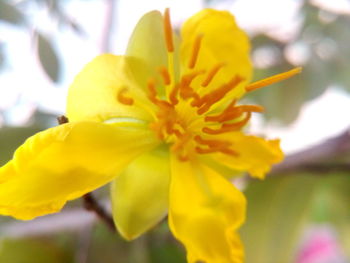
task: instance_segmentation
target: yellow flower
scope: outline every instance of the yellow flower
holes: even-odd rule
[[[249,54],[249,42],[246,35],[237,26],[232,15],[227,12],[206,9],[193,16],[182,26],[181,40],[172,31],[168,10],[164,16],[155,11],[146,14],[137,25],[131,38],[125,56],[101,55],[88,64],[76,78],[69,90],[67,105],[67,115],[70,122],[39,133],[28,139],[15,153],[13,159],[0,169],[0,213],[20,219],[28,219],[59,211],[68,200],[75,199],[113,180],[111,192],[114,220],[121,235],[127,239],[134,239],[153,226],[169,212],[169,224],[173,234],[186,246],[189,262],[204,261],[208,263],[243,262],[243,249],[236,231],[244,221],[246,201],[242,193],[233,186],[229,180],[234,175],[247,171],[254,177],[262,178],[272,165],[283,159],[278,140],[268,140],[244,134],[242,130],[253,112],[262,112],[263,108],[256,105],[239,105],[237,100],[247,92],[289,77],[300,71],[296,69],[249,85],[252,70]]]

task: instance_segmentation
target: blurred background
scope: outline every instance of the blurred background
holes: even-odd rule
[[[303,66],[303,73],[287,81],[251,93],[247,100],[265,106],[266,114],[255,116],[248,130],[253,133],[282,139],[282,147],[288,155],[285,163],[277,167],[265,181],[252,181],[244,182],[248,203],[247,222],[240,232],[246,248],[247,263],[341,263],[350,262],[350,129],[350,73],[350,0],[185,0],[170,1],[160,0],[16,0],[0,0],[0,165],[9,160],[17,146],[29,136],[43,129],[57,125],[56,117],[65,113],[65,99],[69,85],[83,66],[97,55],[106,52],[123,54],[129,37],[139,18],[146,12],[156,9],[161,11],[170,6],[174,28],[180,28],[182,22],[202,8],[209,7],[228,10],[235,15],[238,23],[250,36],[252,43],[251,56],[255,66],[255,80],[288,70],[297,66]],[[185,263],[184,249],[172,238],[165,222],[132,243],[127,243],[96,219],[94,215],[84,210],[80,201],[71,202],[61,213],[40,218],[27,222],[16,221],[5,217],[0,217],[0,262],[9,263],[165,263]],[[100,201],[108,203],[108,189],[101,188],[96,194]]]

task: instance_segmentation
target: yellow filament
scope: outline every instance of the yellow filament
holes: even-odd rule
[[[289,71],[272,76],[267,78],[250,84],[245,88],[247,92],[248,92],[267,86],[281,81],[289,78],[301,72],[302,70],[302,68],[300,66]]]

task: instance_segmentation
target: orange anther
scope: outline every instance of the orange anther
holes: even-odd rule
[[[200,99],[199,98],[199,96],[191,87],[191,82],[199,75],[204,73],[204,71],[198,71],[182,76],[180,83],[179,89],[180,95],[182,98],[186,100],[186,99],[193,98],[196,100]]]
[[[217,73],[224,65],[224,63],[220,63],[216,65],[210,70],[207,76],[201,84],[202,87],[207,87],[210,83]]]
[[[153,102],[156,105],[163,109],[163,110],[167,109],[172,108],[172,104],[167,101],[163,100],[159,100],[157,97],[157,93],[155,84],[155,80],[154,78],[150,78],[148,81],[147,86],[149,92],[148,97],[152,103]]]
[[[205,121],[210,122],[223,122],[227,121],[232,120],[239,117],[244,112],[263,112],[264,110],[265,109],[261,106],[257,105],[242,105],[234,107],[233,106],[235,102],[236,101],[232,101],[226,108],[222,113],[217,115],[211,116],[207,116],[205,117]]]
[[[205,148],[196,147],[195,149],[197,153],[203,154],[207,154],[217,152],[222,149],[213,148],[209,148],[203,149]]]
[[[236,157],[240,156],[239,155],[239,153],[231,149],[226,148],[219,151],[222,152],[222,153]]]
[[[197,35],[194,41],[192,52],[192,54],[189,61],[188,67],[191,69],[193,69],[194,68],[197,61],[200,48],[203,35]]]
[[[189,156],[187,155],[178,155],[178,159],[183,162],[188,161],[189,160]]]
[[[154,78],[150,78],[148,81],[147,86],[149,92],[148,96],[150,100],[154,103],[158,102],[157,101],[156,97],[157,93],[155,85],[155,80]]]
[[[239,109],[244,112],[258,112],[260,113],[264,111],[264,107],[263,107],[259,105],[241,105],[236,107],[235,108],[235,109]]]
[[[170,74],[167,68],[163,66],[164,67],[161,67],[159,68],[159,72],[161,75],[163,79],[164,84],[166,85],[170,85],[171,81]]]
[[[173,105],[167,101],[163,100],[156,99],[156,100],[155,104],[163,110],[169,110],[173,109]]]
[[[228,112],[224,112],[218,115],[212,116],[207,116],[205,117],[205,121],[210,122],[223,122],[227,121],[232,120],[240,116],[243,112],[242,110],[236,109],[238,110],[233,110]]]
[[[228,141],[213,140],[203,139],[201,136],[197,135],[194,138],[195,141],[200,144],[209,146],[210,147],[221,147],[225,146],[226,147],[231,145],[232,144]]]
[[[179,84],[176,84],[172,89],[169,95],[169,99],[172,105],[174,105],[174,106],[178,104],[179,101],[177,97],[178,92],[180,87],[179,88]]]
[[[250,120],[251,116],[251,112],[247,112],[247,113],[246,117],[242,120],[238,122],[232,123],[224,123],[222,126],[222,128],[227,129],[227,128],[230,129],[235,130],[239,129],[245,125],[246,125],[249,120]]]
[[[234,106],[236,102],[236,100],[232,100],[229,105],[225,108],[223,112],[217,115],[211,116],[207,116],[205,117],[205,121],[209,122],[222,122],[224,117],[230,114],[232,114],[232,110],[233,111],[237,114],[238,113],[237,117],[242,113],[234,111]]]
[[[128,90],[126,87],[124,87],[120,89],[117,95],[117,100],[121,103],[127,105],[133,105],[134,101],[133,99],[125,96],[125,92],[126,94]]]
[[[174,51],[173,36],[173,32],[171,24],[170,17],[169,8],[166,8],[164,14],[164,31],[166,44],[168,52],[172,52]]]
[[[222,146],[218,145],[220,146],[206,148],[202,148],[197,146],[198,147],[195,147],[196,152],[200,154],[208,154],[217,152],[221,152],[227,154],[237,156],[237,153],[234,151],[230,149],[225,146]]]
[[[223,85],[217,89],[207,94],[201,98],[199,103],[195,106],[200,107],[196,112],[200,115],[208,111],[213,104],[221,100],[225,95],[239,84],[242,80],[242,78],[238,76],[235,76],[235,77],[231,79],[231,81]]]
[[[204,132],[212,135],[224,133],[238,130],[242,128],[249,120],[251,116],[251,112],[247,112],[247,113],[246,117],[242,120],[238,122],[232,123],[225,123],[220,126],[222,127],[218,129],[214,129],[207,127],[205,127],[201,130]]]
[[[248,92],[267,86],[281,81],[289,78],[301,72],[302,70],[302,68],[300,66],[289,71],[272,76],[267,78],[250,84],[245,87],[246,91]]]

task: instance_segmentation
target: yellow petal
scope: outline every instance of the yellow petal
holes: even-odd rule
[[[165,149],[157,149],[149,153],[144,154],[131,163],[122,174],[115,179],[111,187],[111,191],[113,212],[113,217],[118,230],[125,239],[131,240],[136,238],[155,225],[166,215],[168,208],[168,200],[170,173],[169,157]]]
[[[237,171],[244,172],[249,172],[254,177],[263,179],[266,173],[270,170],[272,165],[282,161],[284,156],[279,144],[279,140],[266,140],[259,137],[247,135],[241,132],[236,132],[219,136],[223,139],[232,142],[232,149],[239,155],[235,156],[226,155],[221,153],[213,154],[215,160]]]
[[[130,58],[108,54],[104,54],[97,57],[85,66],[84,68],[76,77],[68,92],[66,114],[70,121],[80,121],[84,120],[93,121],[104,121],[108,119],[122,117],[127,117],[144,120],[149,120],[150,116],[144,108],[140,107],[140,100],[143,104],[146,100],[146,96],[142,89],[138,86],[135,79],[137,72],[132,67],[132,63]],[[128,97],[134,100],[134,105],[125,105],[119,101],[118,96],[122,90],[126,90],[124,96]]]
[[[169,223],[172,231],[177,239],[178,239],[185,245],[187,252],[187,256],[189,263],[200,262],[216,262],[225,263],[242,262],[243,251],[238,238],[235,232],[244,220],[246,201],[244,195],[238,190],[226,179],[209,168],[197,163],[183,162],[174,157],[171,164],[172,172],[171,178],[169,212]]]
[[[126,53],[126,56],[133,58],[132,63],[133,68],[138,72],[138,80],[141,86],[146,88],[147,81],[151,78],[155,78],[159,79],[159,71],[160,67],[168,66],[168,56],[165,41],[163,18],[162,14],[158,11],[151,11],[142,17],[136,26],[129,41]],[[179,42],[175,35],[174,40],[175,51],[174,56],[177,57]],[[178,62],[176,58],[175,63],[175,68],[178,68]]]
[[[207,70],[206,74],[214,67],[221,63],[225,64],[219,71],[211,83],[211,88],[216,88],[231,79],[237,74],[248,82],[250,81],[252,72],[252,65],[249,57],[250,47],[249,41],[247,35],[237,26],[234,18],[229,12],[210,9],[204,9],[185,22],[181,31],[182,36],[181,53],[181,64],[185,71],[192,56],[195,40],[198,36],[202,36],[198,57],[195,65],[195,69],[202,70]],[[235,97],[240,97],[244,92],[244,85],[240,85],[234,89]],[[199,81],[196,86],[200,86]]]
[[[21,146],[16,151],[13,159],[6,165],[0,168],[0,214],[13,216],[19,219],[29,219],[60,210],[67,200],[74,199],[101,186],[110,181],[136,157],[155,146],[156,142],[146,129],[130,129],[92,122],[79,122],[61,125],[39,133],[31,137]]]

